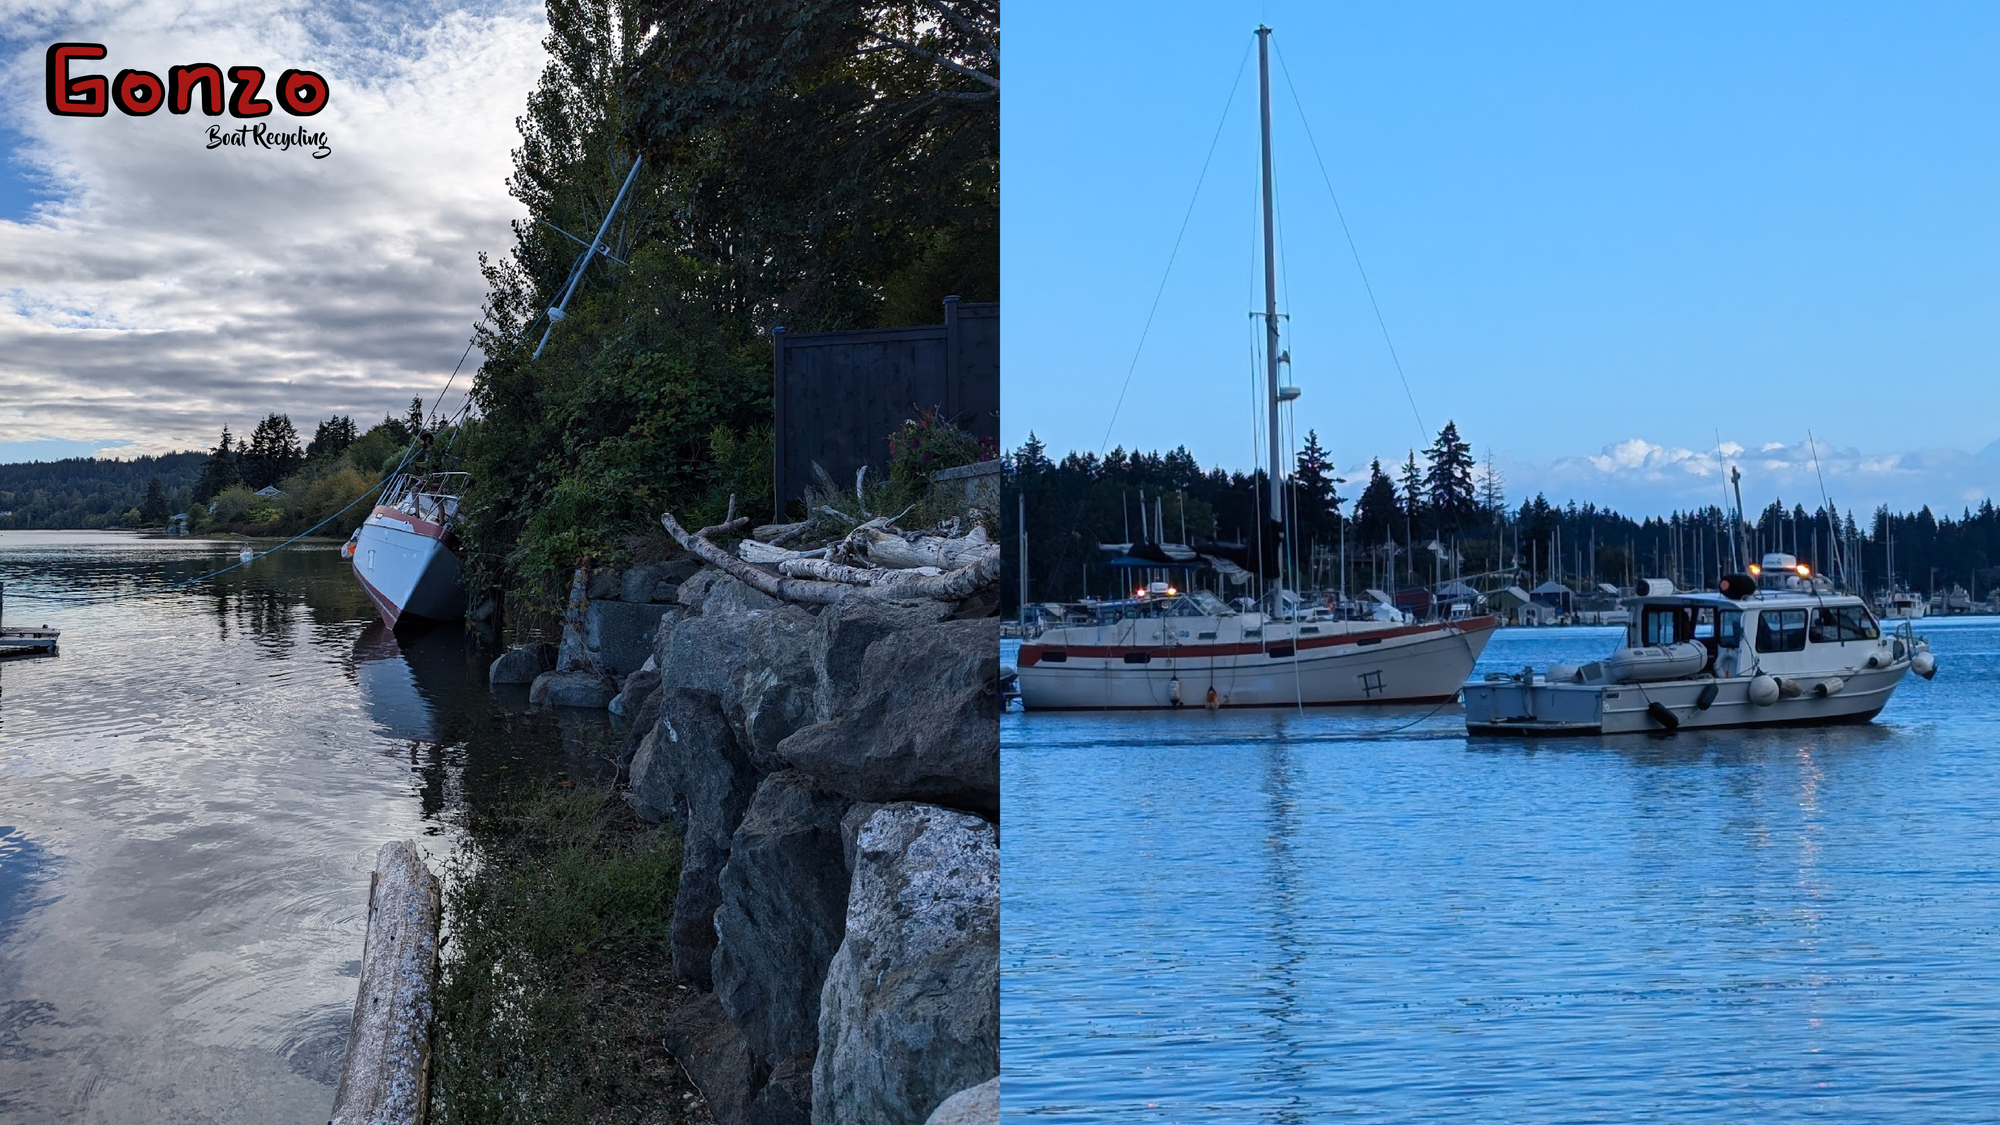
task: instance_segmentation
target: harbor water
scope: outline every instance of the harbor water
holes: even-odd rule
[[[61,628],[60,656],[0,662],[0,1121],[322,1123],[330,1111],[357,982],[370,871],[382,842],[411,837],[436,861],[452,851],[456,810],[512,780],[598,772],[619,738],[603,714],[531,712],[520,689],[497,695],[485,685],[487,653],[454,626],[399,640],[382,626],[332,544],[295,547],[226,575],[169,591],[163,586],[235,563],[237,545],[102,533],[0,532],[0,574],[8,623]],[[32,601],[26,594],[112,594],[139,596],[95,603]]]
[[[1909,678],[1873,725],[1569,739],[1466,738],[1457,707],[1003,716],[1003,1116],[1034,1122],[1789,1121],[1935,1122],[2000,1116],[2000,691],[2000,618],[1919,621],[1941,664],[1934,682]],[[1487,648],[1479,673],[1599,658],[1618,644],[1619,628],[1504,629]]]

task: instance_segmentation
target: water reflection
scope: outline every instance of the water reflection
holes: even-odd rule
[[[1005,715],[1002,787],[1014,826],[1003,841],[1006,881],[1002,961],[1004,1094],[1009,1115],[1041,1121],[1616,1120],[1658,1115],[1690,1120],[1937,1120],[2000,1098],[2000,1079],[1985,1065],[2000,1019],[2000,970],[1982,953],[2000,922],[2000,833],[1985,797],[2000,785],[2000,761],[1987,750],[2000,736],[2000,625],[1965,621],[1930,628],[1947,672],[1903,689],[1875,725],[1798,731],[1697,731],[1665,738],[1465,740],[1456,714]],[[1580,630],[1497,637],[1489,653],[1511,668],[1604,647]],[[1145,980],[1144,1006],[1130,1002],[1133,979]]]
[[[0,706],[0,826],[0,905],[0,1120],[324,1122],[349,1017],[374,850],[388,838],[419,837],[435,859],[450,851],[456,809],[515,781],[587,775],[609,760],[621,735],[602,713],[551,714],[488,691],[483,671],[492,654],[454,628],[399,639],[386,632],[332,546],[287,551],[175,593],[163,587],[233,562],[234,545],[99,535],[0,532],[0,582],[8,583],[8,619],[27,614],[65,629],[60,658],[7,664]],[[19,593],[135,591],[137,597],[107,602],[31,603]],[[42,873],[21,893],[15,881],[30,867]]]

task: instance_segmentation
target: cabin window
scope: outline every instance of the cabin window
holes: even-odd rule
[[[1124,654],[1123,661],[1127,664],[1148,664],[1152,659],[1150,653],[1141,651],[1137,652],[1128,652]]]
[[[1734,648],[1740,645],[1742,637],[1742,613],[1738,611],[1724,611],[1719,616],[1716,636],[1717,644],[1720,648]]]
[[[1067,653],[1063,650],[1050,650],[1043,653],[1040,658],[1041,662],[1052,663],[1062,663],[1067,661]]]
[[[1804,650],[1807,636],[1806,621],[1807,611],[1803,609],[1788,610],[1765,610],[1759,614],[1756,650],[1761,653],[1799,652]]]
[[[1835,643],[1849,641],[1873,641],[1879,639],[1879,628],[1864,608],[1859,606],[1823,607],[1814,610],[1811,638],[1814,643]]]
[[[1639,643],[1643,646],[1668,646],[1691,639],[1694,634],[1693,614],[1676,606],[1644,606],[1640,622],[1641,630]]]
[[[1268,650],[1268,655],[1273,658],[1288,658],[1294,655],[1294,647],[1290,645],[1273,645]]]

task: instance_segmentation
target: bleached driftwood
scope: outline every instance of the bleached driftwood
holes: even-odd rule
[[[342,1074],[329,1125],[421,1125],[426,1116],[430,1029],[433,1013],[433,981],[438,953],[439,885],[420,860],[413,841],[392,841],[381,848],[371,879],[367,925],[357,997]]]
[[[805,533],[811,527],[811,520],[798,522],[762,525],[752,529],[751,536],[753,540],[777,546],[781,546],[796,539]]]
[[[948,571],[975,564],[989,554],[998,557],[1000,547],[988,540],[983,527],[975,526],[969,535],[956,538],[920,536],[913,541],[897,534],[875,529],[858,529],[848,539],[870,563],[892,569],[932,567]]]
[[[797,558],[780,561],[776,564],[779,573],[791,577],[812,578],[825,581],[867,586],[895,585],[913,577],[929,577],[944,573],[940,568],[931,566],[905,569],[868,568],[850,566],[820,559]]]
[[[690,534],[668,513],[661,516],[663,526],[683,549],[759,591],[782,600],[805,604],[833,604],[849,598],[893,599],[916,598],[957,602],[998,581],[999,556],[997,551],[969,566],[938,574],[884,571],[885,575],[901,574],[902,578],[878,583],[871,579],[866,584],[774,574],[748,562],[710,541],[710,536],[735,532],[747,521],[740,520]],[[796,560],[786,565],[796,566],[820,560]],[[841,567],[859,574],[873,574],[877,572]]]
[[[830,548],[823,547],[808,551],[798,551],[747,538],[737,545],[737,554],[749,562],[767,565],[777,564],[788,560],[822,558],[829,554]]]

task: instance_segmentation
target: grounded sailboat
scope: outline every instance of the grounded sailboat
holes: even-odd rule
[[[1136,590],[1133,598],[1078,606],[1082,619],[1052,627],[1023,642],[1016,662],[1022,705],[1031,710],[1332,705],[1446,700],[1456,694],[1500,621],[1490,616],[1426,622],[1335,619],[1290,611],[1282,588],[1268,598],[1273,613],[1235,609],[1210,592],[1180,590],[1154,581]],[[1259,41],[1267,393],[1264,405],[1270,459],[1269,520],[1278,527],[1284,523],[1279,407],[1299,396],[1297,388],[1278,384],[1282,357],[1277,306],[1269,86],[1269,27],[1257,28]]]
[[[437,622],[461,619],[466,611],[453,527],[469,475],[457,472],[399,474],[385,489],[382,496],[342,551],[351,561],[356,577],[386,624],[392,628],[412,620]]]

